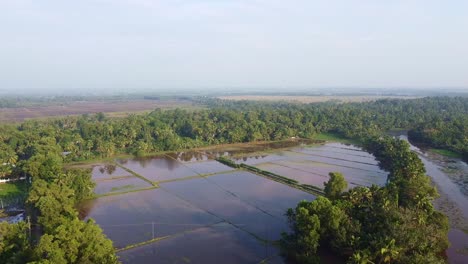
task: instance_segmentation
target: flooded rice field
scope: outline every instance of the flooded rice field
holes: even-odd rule
[[[151,187],[151,184],[133,175],[127,171],[119,167],[109,164],[105,164],[107,165],[102,165],[93,167],[92,174],[93,179],[96,183],[95,193],[99,195],[113,193],[126,192]]]
[[[83,204],[80,209],[82,219],[94,218],[119,251],[120,260],[125,263],[153,263],[156,258],[161,263],[211,263],[215,262],[232,263],[283,263],[274,242],[280,239],[281,233],[289,229],[285,212],[302,200],[312,200],[316,197],[311,194],[241,169],[234,169],[218,162],[214,158],[224,154],[237,163],[244,163],[308,184],[323,188],[323,182],[327,181],[329,172],[343,172],[351,187],[362,185],[385,185],[387,173],[379,169],[373,156],[356,147],[335,143],[308,145],[296,141],[284,143],[246,144],[239,147],[226,147],[195,152],[181,152],[142,158],[118,159],[112,164],[105,164],[93,167],[93,177],[97,184],[95,191],[101,196]]]
[[[343,173],[351,188],[358,186],[369,186],[373,184],[381,186],[385,184],[388,173],[379,168],[375,159],[372,155],[356,147],[345,145],[338,143],[329,143],[312,147],[308,146],[298,146],[268,154],[264,153],[260,154],[235,156],[233,159],[238,163],[243,163],[293,179],[303,183],[323,187],[323,182],[328,181],[328,177],[329,172],[339,172]]]
[[[159,263],[224,263],[228,264],[243,263],[260,263],[264,260],[269,260],[264,256],[278,257],[278,249],[267,244],[259,243],[255,238],[243,231],[229,224],[223,223],[207,227],[201,228],[193,231],[178,235],[170,239],[164,240],[125,251],[119,254],[121,261],[125,263],[155,263],[155,259]],[[282,263],[281,258],[275,262],[268,261],[268,263]]]

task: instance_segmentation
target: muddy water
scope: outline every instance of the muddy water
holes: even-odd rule
[[[435,201],[435,207],[445,213],[449,218],[451,229],[449,232],[449,240],[451,245],[447,251],[447,254],[449,263],[454,263],[458,264],[467,263],[468,255],[468,198],[463,192],[465,186],[460,184],[455,181],[448,175],[444,171],[448,163],[463,163],[462,161],[450,159],[453,161],[446,163],[441,163],[437,160],[432,158],[426,153],[409,142],[406,133],[395,135],[409,143],[412,150],[416,152],[424,164],[427,173],[436,185],[441,197]],[[464,166],[460,166],[461,174],[464,178],[468,177],[468,171],[466,171]]]

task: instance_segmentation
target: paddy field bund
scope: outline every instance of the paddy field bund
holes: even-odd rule
[[[357,186],[384,185],[388,174],[379,168],[373,156],[357,147],[338,143],[311,144],[302,140],[284,143],[246,144],[186,152],[167,153],[151,157],[120,159],[93,166],[92,175],[97,184],[95,190],[97,199],[87,201],[79,207],[82,219],[93,218],[113,242],[123,263],[151,263],[156,259],[165,262],[216,262],[221,260],[225,263],[282,263],[276,243],[280,238],[282,232],[289,229],[285,213],[288,208],[295,207],[300,200],[312,200],[321,193],[323,182],[328,181],[328,173],[337,171],[344,174],[351,188]],[[220,158],[229,160],[235,166],[228,166],[216,160]]]

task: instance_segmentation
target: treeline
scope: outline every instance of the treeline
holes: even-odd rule
[[[435,119],[431,122],[424,123],[420,124],[416,127],[408,132],[409,139],[418,144],[429,146],[436,148],[446,149],[461,154],[463,160],[468,161],[468,114],[467,114],[446,120],[440,119]]]
[[[343,192],[347,185],[342,175],[332,172],[329,182],[325,183],[326,197],[319,197],[311,202],[301,201],[295,209],[289,209],[287,213],[293,232],[289,234],[284,234],[281,244],[284,255],[295,263],[320,263],[317,254],[318,247],[326,247],[340,255],[349,263],[444,263],[443,253],[448,246],[448,218],[433,208],[432,202],[437,196],[437,191],[431,185],[422,163],[415,153],[410,151],[408,143],[400,140],[387,137],[364,140],[366,148],[375,155],[382,168],[390,172],[386,187],[359,187]]]
[[[448,131],[431,136],[429,144],[450,148],[459,153],[466,148],[466,134],[468,106],[468,98],[457,98],[442,97],[408,100],[382,100],[374,102],[341,104],[327,103],[300,105],[284,103],[236,102],[211,99],[202,101],[210,109],[197,111],[173,110],[166,111],[156,110],[146,115],[134,115],[119,119],[111,119],[102,114],[63,118],[58,120],[40,121],[28,121],[16,126],[1,126],[0,131],[0,162],[14,164],[6,160],[29,160],[31,153],[37,146],[45,146],[53,153],[64,153],[67,161],[76,161],[107,157],[121,153],[129,153],[137,155],[161,151],[183,149],[216,144],[270,140],[278,140],[290,137],[298,137],[309,138],[318,133],[327,132],[334,132],[350,138],[360,138],[367,135],[376,135],[393,128],[415,128],[419,126],[441,128],[445,127]],[[452,123],[458,124],[453,126],[447,125]],[[451,148],[452,144],[459,147]]]
[[[4,125],[0,128],[1,132],[0,137],[3,141],[0,146],[4,160],[2,173],[12,174],[7,176],[22,176],[27,178],[26,182],[31,182],[25,205],[28,217],[25,222],[14,224],[0,223],[0,263],[117,263],[117,258],[111,241],[103,235],[102,230],[91,220],[85,222],[79,219],[76,205],[83,200],[93,197],[95,184],[91,178],[90,170],[65,170],[63,166],[64,158],[62,151],[55,138],[45,137],[44,130],[22,130],[21,126],[17,127]]]

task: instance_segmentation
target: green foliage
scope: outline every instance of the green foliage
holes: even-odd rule
[[[339,198],[343,191],[347,188],[348,184],[342,174],[338,172],[330,172],[329,174],[330,178],[328,182],[324,182],[324,186],[325,186],[324,190],[325,194],[326,197],[332,200]]]
[[[75,203],[94,197],[94,190],[96,183],[92,179],[91,170],[72,169],[67,171],[61,175],[62,180],[65,185],[70,187],[74,192],[74,197]]]
[[[7,236],[0,235],[2,240],[11,241],[4,245],[0,241],[0,260],[4,259],[12,263],[25,263],[25,259],[34,263],[118,263],[111,241],[104,236],[101,229],[92,221],[84,222],[79,220],[75,205],[82,200],[92,197],[95,184],[91,179],[90,170],[63,170],[61,157],[52,153],[45,153],[35,150],[32,156],[22,164],[21,169],[32,178],[32,184],[27,201],[35,227],[33,234],[41,234],[38,245],[31,250],[29,245],[31,238],[21,229],[22,233],[15,229],[13,229],[22,225],[5,225],[0,227],[7,231]],[[14,247],[17,243],[21,246]],[[13,254],[13,248],[17,253]],[[21,261],[15,260],[21,258]]]
[[[101,229],[91,221],[85,223],[78,219],[78,214],[74,206],[84,199],[92,197],[95,184],[91,179],[90,171],[74,170],[63,171],[60,159],[49,158],[39,159],[43,162],[37,164],[39,174],[32,174],[33,182],[27,202],[31,207],[42,229],[43,234],[33,252],[32,257],[35,263],[118,263],[111,241],[104,236]]]
[[[295,211],[289,210],[287,214],[289,219],[291,220],[291,225],[294,231],[291,235],[284,234],[281,243],[283,250],[288,257],[298,263],[319,263],[319,259],[316,255],[316,252],[319,245],[320,233],[320,221],[317,215],[311,215],[307,208],[298,206]]]
[[[449,118],[444,118],[436,117],[430,122],[421,123],[417,126],[408,132],[409,139],[417,143],[430,146],[437,149],[436,152],[454,157],[461,157],[466,161],[468,161],[468,115],[464,114],[459,115],[454,115]]]
[[[240,165],[231,160],[231,159],[224,157],[221,156],[221,157],[216,158],[217,161],[230,167],[235,168],[240,168]]]
[[[107,118],[101,114],[69,117],[54,120],[36,121],[26,121],[17,127],[11,126],[0,131],[0,149],[5,148],[12,158],[16,152],[18,160],[27,160],[37,154],[57,155],[62,159],[62,152],[66,152],[65,161],[80,161],[92,158],[109,157],[115,154],[126,153],[141,155],[153,152],[183,149],[207,145],[264,140],[277,140],[293,137],[312,138],[317,135],[324,139],[337,139],[336,134],[341,139],[361,139],[370,135],[378,135],[384,131],[396,127],[428,131],[435,127],[438,132],[424,140],[433,146],[446,147],[460,154],[467,145],[466,138],[468,103],[466,98],[435,97],[410,100],[381,100],[373,102],[338,104],[329,103],[309,104],[268,103],[254,102],[238,102],[210,99],[204,102],[209,108],[205,110],[187,111],[179,109],[166,111],[156,110],[148,114],[130,116],[123,118]],[[30,172],[36,172],[33,165]]]
[[[70,219],[77,218],[77,214],[74,207],[75,203],[74,191],[65,185],[47,181],[40,179],[36,179],[33,183],[27,202],[38,211],[39,218],[38,222],[43,226],[45,233],[52,232],[56,228],[66,219]]]
[[[64,221],[52,232],[43,235],[33,254],[35,259],[40,260],[35,263],[111,263],[118,263],[114,251],[111,241],[104,236],[101,229],[91,221],[84,222],[76,218]]]
[[[440,149],[432,148],[428,150],[431,152],[433,152],[443,156],[454,158],[462,158],[462,155],[453,151],[445,149]]]
[[[275,181],[282,182],[288,184],[298,184],[298,182],[296,180],[285,177],[268,171],[262,170],[254,166],[248,165],[244,163],[241,163],[239,167],[243,168],[255,173],[260,174],[275,180]]]
[[[55,179],[58,175],[62,173],[62,159],[60,156],[47,153],[39,154],[33,156],[23,163],[23,168],[24,172],[28,173],[31,177],[40,178],[51,181]]]
[[[350,139],[342,136],[342,135],[334,133],[321,133],[316,135],[315,136],[314,134],[313,139],[320,140],[328,141],[339,142],[347,144],[354,144],[358,143],[357,140]]]
[[[18,160],[18,157],[14,150],[8,145],[3,142],[0,141],[0,179],[10,177]]]
[[[23,180],[19,180],[21,181],[17,181],[0,184],[0,198],[5,199],[19,197],[21,197],[27,194],[27,190],[28,184]]]
[[[23,222],[16,224],[9,224],[5,222],[0,222],[0,263],[4,263],[19,264],[25,263],[29,260],[29,256],[31,252],[28,235],[29,231],[27,224]]]

